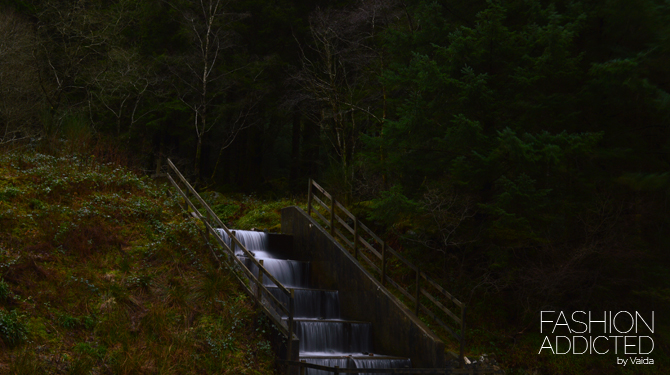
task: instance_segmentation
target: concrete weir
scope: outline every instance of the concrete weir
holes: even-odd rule
[[[312,287],[324,290],[338,290],[341,313],[349,319],[372,322],[372,345],[377,352],[399,357],[410,357],[413,367],[424,368],[437,368],[445,366],[444,343],[434,334],[385,288],[377,281],[328,233],[324,230],[300,208],[294,206],[281,209],[282,233],[293,235],[293,259],[309,260],[310,264],[309,282]],[[361,367],[368,367],[361,362]]]

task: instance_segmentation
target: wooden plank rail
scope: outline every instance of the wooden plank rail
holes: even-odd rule
[[[351,213],[339,202],[337,202],[336,205],[352,220],[356,220],[356,217]]]
[[[314,187],[316,187],[326,198],[331,199],[332,199],[331,195],[323,188],[317,183],[314,180],[310,179],[310,180]]]
[[[447,298],[460,307],[463,307],[464,305],[463,303],[455,298],[448,292],[438,284],[424,274],[421,274],[422,278],[428,282],[434,287],[443,293]]]
[[[369,250],[379,259],[382,259],[382,255],[370,244],[364,239],[359,237],[360,242]]]
[[[379,243],[383,242],[383,240],[382,240],[368,228],[364,224],[359,221],[359,226],[365,231],[374,239]]]
[[[207,227],[208,231],[214,233],[214,238],[225,248],[230,249],[223,239],[218,235],[208,222],[203,220],[203,224]],[[232,258],[237,264],[243,272],[247,274],[250,279],[255,279],[255,276],[253,274],[244,264],[240,259],[234,256]],[[278,299],[265,288],[261,283],[260,285],[263,291],[265,291],[276,303],[280,303]],[[196,217],[202,219],[202,217],[194,206],[191,205],[196,212],[194,212]],[[183,197],[185,194],[178,186],[174,186]],[[288,314],[289,311],[280,304],[280,306],[284,312]],[[168,178],[172,181],[174,181],[170,175],[168,173]]]
[[[430,368],[368,368],[364,369],[358,368],[353,369],[327,366],[308,363],[303,361],[293,361],[278,359],[277,362],[292,367],[307,368],[324,371],[336,374],[355,374],[364,373],[377,374],[381,373],[392,374],[402,374],[451,375],[480,375],[495,374],[496,370],[490,366],[482,367],[472,367],[464,369]]]
[[[330,193],[310,178],[308,188],[308,215],[313,211],[318,219],[329,228],[329,232],[335,239],[340,239],[347,249],[351,249],[356,260],[360,259],[374,271],[376,271],[383,286],[389,284],[414,304],[415,314],[424,313],[460,342],[460,364],[462,369],[464,362],[465,328],[465,315],[466,305],[429,277],[417,267],[389,246],[369,228],[364,224]],[[397,258],[403,266],[416,275],[414,286],[410,289],[403,286],[391,278],[386,271],[391,256]],[[446,316],[460,328],[460,334],[456,333],[454,329],[443,321],[439,316]],[[443,303],[445,299],[460,309],[460,317]],[[325,216],[315,209],[312,202],[315,202],[327,212],[329,217]],[[368,252],[381,261],[380,267],[364,253]],[[346,231],[354,236],[353,241],[345,235]],[[354,221],[353,229],[346,219]],[[433,309],[444,315],[437,316]],[[344,217],[339,216],[337,211],[343,213]],[[427,282],[422,288],[421,281]],[[339,369],[340,373],[346,373],[343,369]],[[377,372],[366,369],[366,372]],[[430,292],[435,290],[437,295]],[[425,287],[432,287],[431,291]],[[425,301],[421,296],[426,297]]]
[[[314,212],[317,216],[318,217],[325,222],[328,222],[328,220],[320,213],[316,210],[314,210]]]
[[[412,264],[398,253],[392,248],[390,247],[391,246],[387,247],[387,251],[388,251],[402,262],[409,268],[416,272],[417,268],[417,267]]]
[[[336,216],[337,221],[346,229],[352,234],[354,234],[354,229],[349,226],[343,219],[338,216]]]
[[[256,282],[258,288],[262,291],[273,300],[273,302],[277,303],[282,311],[288,315],[289,311],[271,292],[263,285],[262,280],[257,280],[256,277],[237,256],[233,256],[232,259],[248,277]],[[215,230],[211,227],[209,223],[204,223],[211,231],[215,233],[214,238],[221,244],[226,245],[222,238],[220,236],[216,235]],[[259,272],[265,276],[271,276],[264,268],[259,268]],[[279,284],[280,285],[283,287],[283,285]]]
[[[353,247],[353,242],[344,236],[344,234],[336,228],[335,231],[339,238],[343,240],[349,247]]]
[[[461,323],[461,319],[454,314],[448,309],[445,307],[430,294],[424,289],[421,289],[421,294],[425,296],[446,314],[456,321],[456,323],[460,325]]]
[[[168,172],[167,177],[178,193],[185,200],[185,209],[190,212],[194,218],[202,222],[205,227],[205,239],[209,242],[210,234],[214,237],[217,243],[223,250],[226,255],[226,265],[231,271],[240,270],[256,286],[254,292],[236,272],[232,272],[243,288],[243,290],[255,300],[256,304],[273,322],[288,340],[287,360],[291,359],[294,334],[293,330],[295,290],[287,288],[265,269],[263,262],[256,260],[249,251],[224,224],[179,171],[169,158],[168,164],[185,188],[184,191]],[[274,296],[262,282],[266,278],[273,282],[279,290],[287,295],[289,302],[287,307]],[[258,276],[251,272],[241,260],[234,253],[234,248],[239,248],[258,268]],[[231,241],[232,249],[212,225],[212,223],[223,230]],[[202,214],[192,200],[188,196],[188,192],[198,202],[207,215]],[[288,322],[284,322],[281,315],[274,309],[277,308],[288,316]],[[210,246],[215,259],[222,265],[221,260]],[[266,300],[275,303],[265,303],[263,299],[264,295]]]
[[[371,267],[377,272],[381,274],[381,269],[372,262],[368,257],[361,253],[359,253],[359,255],[362,259],[366,261],[367,264]]]
[[[411,295],[411,293],[391,279],[392,278],[386,277],[386,281],[390,283],[393,286],[399,291],[412,302],[415,302],[415,297]]]
[[[330,213],[330,207],[329,207],[320,199],[316,196],[314,196],[313,199],[315,201],[321,205],[326,211]]]

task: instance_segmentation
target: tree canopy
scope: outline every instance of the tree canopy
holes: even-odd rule
[[[446,2],[427,0],[272,1],[87,0],[74,3],[55,0],[3,1],[0,31],[0,144],[74,138],[82,132],[109,139],[134,155],[137,167],[148,173],[160,172],[169,156],[202,188],[263,192],[277,195],[304,194],[307,178],[315,178],[394,241],[411,258],[433,270],[461,276],[453,285],[462,294],[487,299],[495,292],[505,293],[517,325],[544,306],[668,306],[668,274],[670,166],[670,5],[664,0],[486,0]]]

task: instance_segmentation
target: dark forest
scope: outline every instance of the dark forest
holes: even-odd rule
[[[0,16],[0,145],[8,149],[23,147],[103,158],[120,158],[138,174],[159,177],[167,171],[165,159],[170,158],[200,190],[232,194],[253,194],[271,199],[305,197],[308,178],[316,179],[407,257],[440,279],[445,287],[470,305],[471,351],[498,353],[499,362],[510,368],[540,367],[539,311],[656,311],[655,357],[670,357],[670,65],[670,3],[664,0],[465,0],[453,1],[411,0],[306,1],[218,0],[2,0]],[[610,362],[594,366],[596,373],[614,373]],[[556,370],[567,374],[583,371],[566,364]]]

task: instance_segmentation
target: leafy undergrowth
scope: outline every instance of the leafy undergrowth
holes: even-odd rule
[[[252,230],[252,229],[277,233],[281,232],[281,209],[290,206],[297,206],[306,211],[306,202],[295,199],[265,200],[252,195],[230,196],[221,194],[214,192],[207,192],[202,194],[203,197],[222,221],[225,224],[230,228],[246,230]]]
[[[175,200],[169,196],[168,189],[112,164],[105,165],[73,156],[60,158],[36,153],[7,153],[0,156],[0,373],[27,374],[272,374],[274,355],[267,339],[261,334],[264,326],[251,304],[226,269],[217,269],[195,224],[180,212]]]

